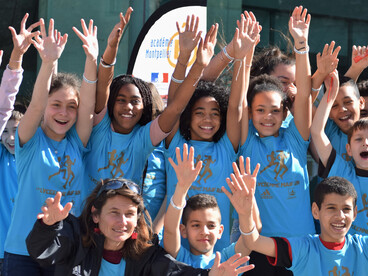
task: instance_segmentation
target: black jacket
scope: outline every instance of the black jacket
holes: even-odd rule
[[[104,235],[95,234],[96,246],[84,247],[81,238],[80,224],[79,220],[70,214],[65,220],[50,226],[44,224],[39,220],[36,221],[32,230],[29,234],[26,240],[27,248],[30,255],[33,258],[41,265],[50,265],[55,264],[55,276],[77,275],[80,276],[98,276],[102,258],[104,239]],[[208,275],[209,270],[197,269],[193,268],[175,260],[161,247],[155,243],[141,256],[140,260],[125,259],[126,263],[125,276],[162,276],[166,275],[179,276],[197,276]]]

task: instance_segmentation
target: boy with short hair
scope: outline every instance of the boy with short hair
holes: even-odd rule
[[[177,175],[178,181],[175,192],[170,200],[170,204],[165,215],[164,230],[164,247],[166,251],[178,260],[197,268],[210,268],[215,258],[214,249],[217,240],[221,238],[224,228],[221,222],[221,215],[219,207],[216,200],[213,196],[205,194],[199,194],[192,196],[186,203],[185,198],[192,183],[198,175],[202,165],[201,161],[194,166],[194,148],[191,147],[188,155],[188,146],[184,143],[183,150],[183,160],[181,157],[179,148],[176,148],[176,152],[178,163],[177,166],[170,157],[169,161],[173,167]],[[243,217],[244,207],[250,199],[244,197],[244,190],[247,189],[243,181],[245,178],[254,191],[256,178],[259,168],[259,164],[251,175],[249,162],[247,159],[247,172],[245,172],[243,157],[240,160],[240,173],[235,163],[233,165],[235,174],[231,174],[231,179],[226,179],[231,190],[231,194],[223,186],[222,191],[228,196],[235,209],[239,212],[240,229],[245,228]],[[241,236],[238,241],[225,248],[221,252],[221,260],[226,260],[236,253],[240,253],[244,256],[249,255],[250,251],[245,245],[243,238]],[[188,239],[190,251],[181,246],[181,236]],[[259,218],[258,208],[254,207],[255,212],[254,217],[256,218],[258,227],[260,223]],[[236,181],[237,189],[232,188]],[[180,219],[183,212],[182,223],[180,225]],[[252,224],[257,225],[253,221]]]
[[[360,119],[355,122],[348,132],[346,148],[347,155],[352,158],[355,162],[348,162],[341,157],[333,147],[324,130],[328,115],[332,107],[333,108],[335,98],[338,97],[337,93],[340,93],[337,72],[335,72],[331,75],[333,78],[332,88],[327,82],[327,91],[330,91],[330,96],[326,93],[323,97],[315,115],[311,128],[311,132],[318,154],[320,160],[319,173],[320,177],[340,176],[349,179],[356,189],[358,196],[357,202],[358,214],[357,218],[354,222],[349,233],[368,234],[368,221],[367,212],[368,202],[367,198],[368,186],[368,119]]]
[[[245,229],[247,235],[245,238],[247,246],[252,250],[259,252],[268,256],[268,260],[273,265],[285,267],[290,270],[296,275],[318,276],[333,275],[366,275],[367,271],[368,253],[366,249],[368,245],[368,236],[346,234],[348,231],[357,214],[357,209],[356,205],[357,195],[353,185],[346,179],[339,177],[331,177],[322,181],[317,187],[315,191],[315,201],[312,205],[312,213],[315,219],[319,220],[321,225],[321,235],[309,235],[304,237],[284,238],[272,238],[261,236],[256,229],[249,228]],[[248,223],[252,221],[252,210],[248,210]]]

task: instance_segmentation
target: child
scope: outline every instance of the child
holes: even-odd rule
[[[321,177],[340,176],[349,179],[354,185],[358,195],[357,203],[358,211],[357,219],[353,222],[350,233],[367,234],[368,230],[367,204],[368,182],[367,174],[368,168],[367,158],[368,150],[368,119],[361,119],[355,122],[348,134],[348,141],[346,148],[348,156],[352,158],[354,162],[347,161],[337,154],[330,141],[325,133],[324,128],[329,113],[340,90],[338,84],[338,75],[336,70],[326,81],[326,88],[331,91],[330,95],[325,94],[317,110],[311,129],[312,135],[320,160],[320,170],[319,172]],[[330,77],[333,77],[333,84],[330,88]]]
[[[364,104],[365,102],[363,109],[360,110],[360,118],[368,117],[368,80],[364,80],[357,83],[357,85],[359,90],[360,96],[364,98]]]
[[[221,190],[222,182],[232,171],[231,163],[236,161],[240,135],[241,106],[249,77],[250,65],[255,45],[259,39],[259,33],[261,29],[253,14],[247,14],[247,18],[243,15],[238,24],[233,40],[235,62],[230,96],[225,88],[208,82],[200,82],[197,88],[190,86],[191,91],[196,90],[181,117],[179,123],[165,140],[165,157],[175,159],[175,151],[176,147],[182,148],[183,144],[187,143],[195,148],[196,154],[195,158],[196,163],[201,160],[204,164],[198,178],[192,185],[188,193],[188,197],[200,193],[208,193],[215,196],[220,205],[220,209],[224,225],[224,232],[220,241],[216,244],[216,248],[222,249],[230,244],[230,228],[231,223],[230,212],[230,203],[227,197]],[[176,99],[184,84],[191,80],[190,73],[184,80],[186,67],[190,54],[190,50],[180,48],[178,61],[170,84],[168,102]],[[170,183],[177,183],[175,171],[166,163],[167,179],[167,202],[174,193],[175,186]],[[182,33],[178,26],[180,44],[180,36],[187,36],[196,37],[196,30],[186,28]],[[179,86],[183,79],[183,83]]]
[[[191,197],[186,202],[185,198],[190,187],[197,177],[202,167],[202,161],[197,162],[194,168],[194,148],[191,147],[189,153],[187,144],[183,144],[183,160],[181,157],[179,148],[176,148],[177,166],[171,158],[168,158],[176,173],[178,181],[174,194],[170,199],[170,204],[165,215],[164,232],[164,247],[167,252],[179,261],[186,263],[197,268],[208,268],[212,266],[215,257],[214,250],[215,244],[221,237],[224,227],[221,223],[221,213],[215,197],[208,194],[197,194]],[[232,192],[231,194],[226,189],[222,189],[229,198],[235,208],[240,214],[240,227],[244,227],[242,215],[244,208],[245,197],[242,197],[241,190],[238,185],[234,190],[232,182],[227,179]],[[242,256],[249,255],[250,251],[245,246],[241,237],[237,242],[232,244],[221,250],[222,260],[226,260],[236,253],[241,253]],[[247,166],[248,174],[242,173],[241,175],[235,163],[233,164],[235,173],[232,177],[233,183],[238,180],[242,182],[249,178],[254,189],[255,181],[259,167],[258,165],[252,175],[249,173],[249,160]],[[180,235],[184,238],[188,239],[189,245],[189,250],[181,246],[181,239]],[[240,165],[241,171],[244,172],[244,161],[241,156]],[[182,216],[182,224],[179,223]]]
[[[87,158],[86,167],[88,183],[103,178],[111,178],[122,177],[131,179],[137,183],[142,183],[142,177],[147,158],[156,146],[169,134],[192,95],[191,87],[196,84],[211,55],[213,48],[212,42],[216,37],[218,27],[212,26],[206,35],[205,39],[199,43],[196,60],[189,74],[191,78],[187,83],[183,84],[182,90],[174,101],[170,102],[162,114],[152,121],[152,102],[151,91],[145,82],[132,76],[124,75],[117,76],[111,83],[113,72],[112,63],[116,56],[118,46],[121,36],[121,32],[129,18],[132,9],[128,8],[125,18],[121,15],[121,22],[115,26],[109,37],[107,47],[100,62],[99,79],[95,112],[97,116],[91,137],[91,150]]]
[[[309,143],[310,127],[312,121],[311,102],[311,80],[308,53],[308,36],[310,15],[306,16],[308,11],[301,6],[295,8],[289,22],[289,30],[294,39],[296,58],[296,85],[298,91],[295,97],[294,106],[295,112],[294,117],[287,128],[281,128],[282,121],[286,118],[287,110],[285,104],[286,96],[278,79],[267,75],[262,75],[253,79],[248,91],[247,102],[249,109],[249,116],[253,123],[249,125],[247,105],[243,111],[242,128],[242,143],[240,154],[249,157],[256,162],[261,164],[256,194],[262,222],[262,232],[266,236],[280,235],[288,237],[307,234],[315,232],[313,219],[309,211],[310,205],[309,184],[307,168],[307,151]],[[256,265],[253,275],[267,275],[263,269],[267,269],[267,263],[263,256],[252,258]],[[266,273],[275,273],[273,267],[268,267],[272,271]],[[296,222],[290,224],[290,220]]]
[[[5,253],[3,271],[5,275],[39,275],[43,273],[52,273],[53,268],[42,268],[29,257],[25,242],[26,236],[32,227],[33,221],[32,217],[36,216],[40,207],[49,195],[61,190],[65,195],[65,202],[74,201],[74,213],[77,213],[82,200],[81,195],[84,188],[82,177],[83,165],[82,161],[92,127],[93,112],[95,97],[97,70],[96,58],[98,54],[97,31],[91,20],[88,28],[82,19],[83,34],[74,28],[75,32],[84,43],[83,47],[86,54],[86,61],[83,82],[79,96],[79,81],[73,76],[66,74],[59,74],[53,77],[53,73],[58,59],[63,52],[67,39],[67,33],[63,36],[54,30],[54,20],[50,20],[48,36],[43,19],[40,19],[40,36],[36,36],[32,43],[38,51],[42,60],[40,71],[35,84],[31,102],[18,127],[15,140],[15,150],[18,179],[18,190],[12,215],[12,219],[5,245]]]
[[[258,231],[254,228],[250,227],[244,229],[246,243],[249,248],[268,256],[268,259],[273,265],[285,267],[293,271],[294,275],[313,275],[317,276],[328,275],[366,275],[367,271],[368,254],[366,249],[368,245],[368,236],[346,234],[355,218],[357,213],[357,209],[356,205],[357,195],[353,185],[346,179],[339,177],[329,177],[321,182],[317,187],[315,191],[315,201],[312,205],[312,213],[314,218],[320,221],[321,229],[321,235],[310,235],[302,237],[288,238],[271,238],[259,235]],[[248,210],[248,223],[252,222],[251,210]]]

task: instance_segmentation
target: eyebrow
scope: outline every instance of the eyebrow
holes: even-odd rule
[[[255,108],[260,107],[266,107],[266,105],[260,104],[258,105],[256,105]],[[273,105],[270,107],[275,108],[281,108],[281,106]]]
[[[197,108],[193,109],[193,111],[200,110],[205,110],[205,108],[203,107],[195,107]],[[215,110],[220,112],[220,109],[218,108],[211,108],[211,110]]]
[[[141,99],[141,97],[136,95],[131,96],[129,97],[123,94],[118,94],[117,97],[129,98],[134,99]]]
[[[277,76],[277,78],[282,78],[288,80],[289,80],[291,79],[285,76]]]

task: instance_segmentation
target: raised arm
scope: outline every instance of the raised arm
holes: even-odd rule
[[[18,127],[19,142],[22,145],[29,141],[35,133],[41,121],[48,99],[48,95],[54,68],[58,59],[61,55],[67,41],[67,33],[63,36],[54,30],[54,20],[50,19],[49,27],[47,35],[43,18],[40,21],[41,36],[37,35],[32,43],[39,53],[42,61],[41,67],[37,77],[33,92],[31,101],[29,106]]]
[[[181,246],[180,226],[180,222],[183,210],[186,204],[185,198],[190,187],[197,177],[202,167],[202,161],[199,161],[195,167],[194,162],[194,148],[191,147],[188,155],[188,148],[187,144],[183,144],[183,157],[181,159],[180,148],[176,147],[176,155],[178,164],[176,165],[172,158],[168,158],[175,171],[178,181],[175,191],[170,201],[164,220],[164,248],[170,255],[176,258]]]
[[[120,22],[115,25],[108,38],[108,42],[105,51],[102,56],[100,61],[98,73],[98,78],[96,98],[95,113],[97,114],[101,112],[107,105],[108,100],[109,96],[109,88],[114,76],[114,67],[118,50],[119,44],[122,37],[123,32],[125,28],[129,22],[131,14],[133,10],[130,6],[126,12],[125,16],[120,12]]]
[[[333,40],[330,45],[326,44],[325,45],[321,56],[321,52],[316,55],[317,63],[317,68],[316,72],[312,75],[312,103],[317,97],[322,84],[326,77],[336,69],[339,61],[337,57],[341,47],[339,46],[334,49],[335,43]]]
[[[88,29],[83,18],[81,21],[83,32],[82,34],[77,28],[73,27],[73,30],[81,40],[83,42],[83,46],[86,56],[85,67],[83,75],[83,81],[80,90],[80,100],[78,110],[78,118],[76,124],[76,130],[84,146],[86,146],[92,130],[93,124],[93,117],[95,106],[95,102],[97,75],[97,62],[98,50],[97,27],[93,25],[93,20],[90,20]]]
[[[336,98],[339,88],[339,83],[338,74],[336,70],[328,76],[325,81],[326,91],[316,111],[313,121],[311,129],[312,138],[313,142],[318,154],[319,158],[324,166],[326,166],[329,157],[333,148],[325,132],[325,126],[332,107],[333,108],[334,102]]]
[[[176,26],[179,34],[179,55],[177,61],[170,83],[168,93],[168,104],[174,99],[176,91],[185,78],[186,71],[191,54],[197,45],[201,36],[202,32],[198,32],[199,17],[191,16],[187,15],[186,22],[182,32],[178,22],[176,22]]]
[[[256,45],[259,40],[259,32],[262,30],[253,13],[244,12],[246,13],[241,15],[241,20],[237,22],[238,27],[235,32],[233,40],[234,63],[230,97],[229,98],[227,113],[227,125],[226,123],[227,134],[232,144],[235,151],[237,151],[239,146],[241,131],[241,123],[243,107],[243,102],[246,97],[246,93],[249,83],[250,69],[252,61],[249,57],[252,57]]]
[[[297,92],[294,103],[294,110],[298,110],[294,114],[294,122],[300,134],[304,140],[308,140],[310,135],[310,128],[312,121],[311,83],[311,73],[309,59],[309,55],[308,36],[311,17],[309,13],[307,16],[307,10],[300,6],[295,8],[289,21],[289,30],[294,40],[294,50],[296,54],[296,82]]]
[[[184,110],[186,106],[193,94],[200,78],[201,78],[204,69],[210,61],[213,55],[217,36],[218,24],[216,24],[211,26],[210,30],[206,33],[205,40],[201,39],[198,47],[196,60],[190,70],[187,76],[175,92],[175,96],[158,119],[161,130],[167,133],[172,131],[166,139],[166,147],[168,147],[179,126],[178,122],[181,114]]]
[[[39,31],[32,32],[34,28],[40,25],[39,21],[33,24],[26,29],[26,22],[29,16],[27,12],[21,22],[19,35],[17,34],[14,28],[10,26],[9,29],[12,35],[13,47],[10,58],[9,63],[3,75],[0,87],[0,137],[7,122],[11,115],[13,109],[16,96],[19,90],[20,85],[22,81],[23,71],[22,66],[22,62],[23,56],[28,49],[31,44],[31,38],[39,34]],[[0,62],[4,51],[0,51]]]
[[[52,225],[67,218],[72,207],[72,203],[70,202],[69,202],[63,207],[60,202],[62,196],[61,192],[57,192],[54,198],[47,198],[45,204],[46,202],[46,206],[42,206],[41,210],[43,211],[37,215],[37,219],[42,219],[43,223],[47,225]]]
[[[358,79],[363,70],[368,67],[368,51],[366,46],[355,46],[355,44],[352,48],[352,58],[351,65],[347,72],[346,71],[345,76],[349,77],[355,81],[356,83]]]

